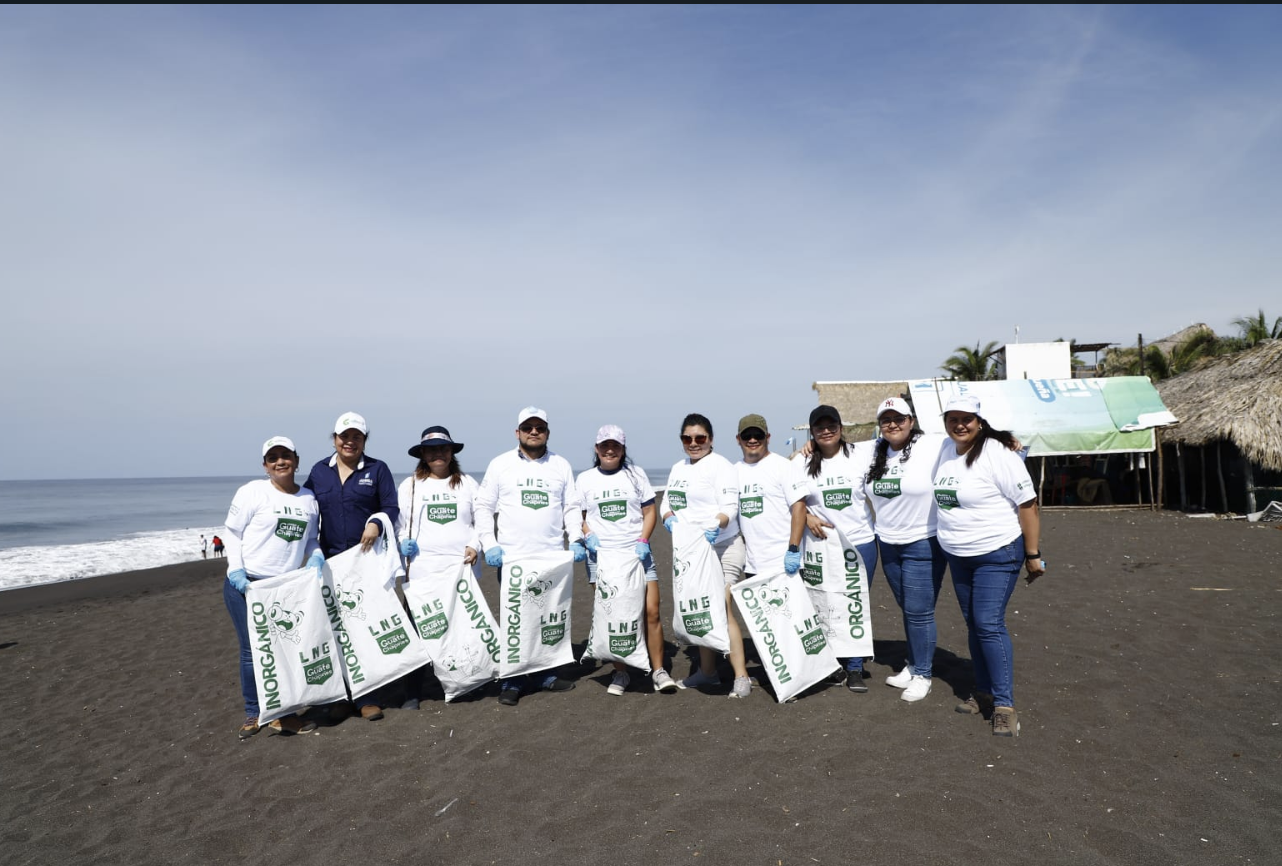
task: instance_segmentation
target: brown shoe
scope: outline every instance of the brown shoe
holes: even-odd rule
[[[976,692],[954,707],[956,713],[979,715],[989,719],[993,712],[994,697],[990,694]]]
[[[247,717],[240,728],[238,733],[239,739],[244,740],[249,738],[258,733],[260,729],[257,717]]]
[[[316,723],[304,720],[295,715],[290,715],[273,721],[267,726],[277,733],[289,735],[313,732],[317,727]]]
[[[1012,707],[996,707],[993,711],[992,723],[994,736],[1009,737],[1018,736],[1019,730],[1018,715]]]
[[[360,707],[360,714],[363,719],[370,721],[375,721],[383,719],[384,715],[381,708],[377,705],[370,704]]]

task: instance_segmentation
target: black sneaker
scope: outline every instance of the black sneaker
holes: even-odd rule
[[[556,678],[542,688],[543,690],[551,692],[567,692],[574,689],[577,685],[574,681]]]
[[[864,682],[864,673],[862,669],[857,670],[847,671],[846,676],[846,687],[851,691],[857,693],[865,693],[869,690]]]
[[[506,706],[515,706],[519,703],[520,693],[519,689],[513,688],[505,688],[501,690],[498,700],[500,704]]]

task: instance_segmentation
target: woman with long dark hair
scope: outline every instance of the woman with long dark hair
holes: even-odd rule
[[[938,512],[938,540],[947,557],[955,591],[968,629],[968,639],[975,675],[975,693],[957,707],[958,712],[987,715],[990,708],[994,736],[1017,737],[1020,727],[1013,699],[1013,647],[1005,621],[1006,608],[1021,570],[1026,568],[1030,583],[1046,571],[1040,550],[1040,522],[1035,489],[1022,460],[1010,450],[1015,441],[1011,433],[993,428],[980,414],[980,401],[972,396],[955,397],[945,406],[944,424],[952,446],[945,446],[934,471],[933,486]]]

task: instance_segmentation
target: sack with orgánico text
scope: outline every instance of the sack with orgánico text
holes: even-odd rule
[[[419,636],[425,643],[436,675],[444,689],[446,703],[490,682],[497,676],[500,644],[498,627],[481,592],[472,566],[463,562],[461,557],[426,557],[414,563],[408,580],[403,586],[403,592]]]
[[[402,572],[399,554],[384,538],[378,539],[367,553],[358,545],[327,560],[324,567],[325,577],[326,609],[341,650],[344,676],[353,699],[398,679],[430,662],[429,654],[395,592],[396,577]]]
[[[873,655],[873,633],[868,604],[868,576],[864,562],[857,549],[837,529],[827,529],[827,539],[819,539],[807,531],[803,540],[804,547],[803,564],[800,573],[830,646],[838,658],[861,658]]]
[[[839,664],[816,617],[809,595],[799,576],[780,572],[774,574],[760,575],[736,584],[731,591],[775,692],[777,701],[784,702],[831,675]]]
[[[573,585],[573,561],[570,552],[551,552],[543,554],[506,558],[500,572],[501,622],[499,676],[505,679],[558,667],[573,661],[570,613]]]
[[[702,530],[678,521],[673,527],[673,629],[677,637],[691,644],[709,647],[724,654],[729,652],[729,635],[725,597],[725,578],[719,557]]]
[[[259,703],[259,724],[263,725],[313,705],[322,705],[346,698],[338,645],[326,614],[321,585],[313,568],[303,568],[271,578],[252,581],[246,590],[247,622]]]
[[[583,659],[594,658],[603,662],[620,662],[645,672],[651,671],[645,635],[645,603],[646,591],[645,566],[632,550],[602,550],[597,552],[597,579],[594,589],[594,604],[591,630]]]

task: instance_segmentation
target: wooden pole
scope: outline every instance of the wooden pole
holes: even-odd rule
[[[1229,509],[1225,482],[1223,474],[1223,467],[1221,451],[1222,440],[1217,440],[1216,447],[1216,467],[1223,507],[1222,513],[1227,513]]]
[[[1046,459],[1044,456],[1041,460],[1041,468],[1038,489],[1038,501],[1039,505],[1044,505],[1043,492],[1045,477],[1045,465]]]
[[[1255,488],[1252,464],[1249,458],[1244,455],[1245,464],[1245,475],[1248,509],[1248,513],[1254,513],[1257,509],[1257,504],[1255,494]]]
[[[1155,510],[1162,510],[1164,507],[1164,459],[1160,428],[1155,428],[1154,433],[1158,462],[1158,491],[1155,501]]]
[[[1199,457],[1201,468],[1201,497],[1200,506],[1202,511],[1207,511],[1207,489],[1205,459],[1205,445],[1199,446]]]
[[[1187,491],[1184,460],[1183,459],[1181,445],[1178,441],[1175,444],[1180,491],[1180,506],[1181,510],[1186,510],[1188,506]]]

